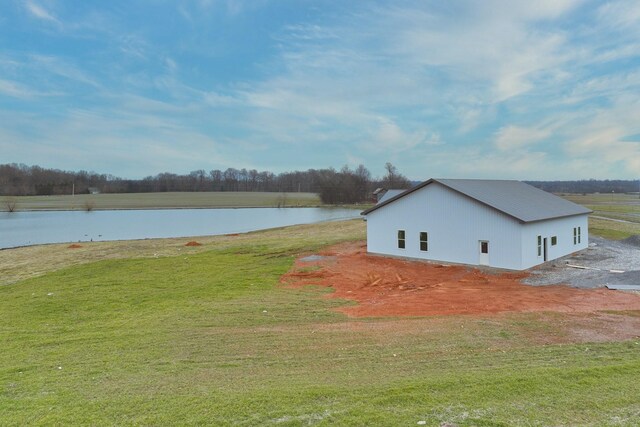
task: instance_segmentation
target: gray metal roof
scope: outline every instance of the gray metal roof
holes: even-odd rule
[[[404,192],[405,190],[392,189],[388,189],[383,195],[377,203],[381,203]]]
[[[431,179],[386,200],[361,213],[365,215],[432,183],[438,183],[470,198],[504,213],[524,223],[591,213],[592,211],[582,206],[529,185],[520,181],[508,180],[443,179],[442,179]]]

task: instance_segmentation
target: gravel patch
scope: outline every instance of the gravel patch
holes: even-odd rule
[[[522,282],[537,286],[557,284],[565,284],[579,288],[596,288],[603,287],[608,284],[631,285],[640,285],[640,236],[634,236],[622,241],[614,241],[596,237],[591,237],[589,247],[584,250],[549,262],[530,270],[531,275]],[[568,267],[567,263],[591,268],[589,269],[580,269]],[[613,273],[608,270],[621,270],[625,273]]]
[[[300,261],[305,262],[312,262],[323,261],[329,259],[335,259],[335,257],[333,256],[332,256],[311,255],[300,259]]]

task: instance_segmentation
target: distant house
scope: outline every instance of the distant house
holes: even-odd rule
[[[385,190],[378,200],[377,203],[382,203],[391,198],[396,196],[407,190],[390,189],[389,190]]]
[[[374,202],[378,202],[386,192],[386,189],[382,188],[376,188],[376,190],[374,190],[372,194],[373,196],[373,200]]]
[[[410,189],[385,199],[362,213],[367,221],[367,251],[373,253],[473,265],[482,265],[515,270],[523,270],[553,259],[584,249],[588,246],[588,215],[591,211],[583,207],[519,181],[497,180],[431,179]]]

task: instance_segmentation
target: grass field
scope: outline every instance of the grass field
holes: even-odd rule
[[[465,316],[393,319],[378,318],[353,320],[330,310],[346,301],[321,298],[328,290],[319,288],[287,289],[279,285],[279,277],[289,269],[295,256],[337,242],[364,238],[364,226],[361,220],[284,228],[238,236],[197,238],[204,246],[184,248],[185,239],[90,244],[76,250],[54,245],[0,252],[0,273],[5,285],[0,287],[0,343],[0,425],[131,425],[205,424],[210,425],[404,425],[454,423],[461,425],[636,425],[640,415],[640,341],[575,339],[572,329],[585,315],[522,313],[482,318]],[[620,319],[640,313],[607,313]]]
[[[140,193],[80,195],[44,196],[25,196],[0,199],[0,210],[7,210],[7,200],[13,200],[17,211],[32,210],[75,210],[100,209],[128,209],[163,208],[212,208],[235,207],[267,207],[290,206],[317,206],[321,205],[318,195],[314,193],[283,193],[261,192],[169,192],[165,193]]]
[[[620,194],[613,193],[609,194],[563,195],[566,199],[582,205],[594,211],[590,218],[590,223],[589,230],[591,234],[611,239],[623,239],[635,235],[640,234],[640,197],[636,194]]]

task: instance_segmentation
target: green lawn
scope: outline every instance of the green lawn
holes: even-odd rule
[[[592,215],[589,219],[589,231],[591,235],[617,240],[627,238],[631,236],[640,234],[640,223],[627,223],[609,220],[601,218],[594,218]]]
[[[247,234],[238,239],[213,238],[193,251],[185,247],[178,255],[143,258],[106,259],[52,270],[39,276],[0,287],[0,425],[170,425],[193,424],[220,425],[416,425],[419,420],[435,426],[448,422],[463,425],[637,425],[640,414],[640,342],[569,343],[566,326],[573,316],[556,314],[516,314],[479,318],[464,316],[398,319],[350,319],[330,309],[349,302],[323,298],[326,288],[285,289],[279,285],[279,277],[289,269],[296,254],[343,240],[362,239],[362,221],[352,221]],[[638,316],[633,311],[618,316]],[[49,250],[62,251],[58,244]]]

